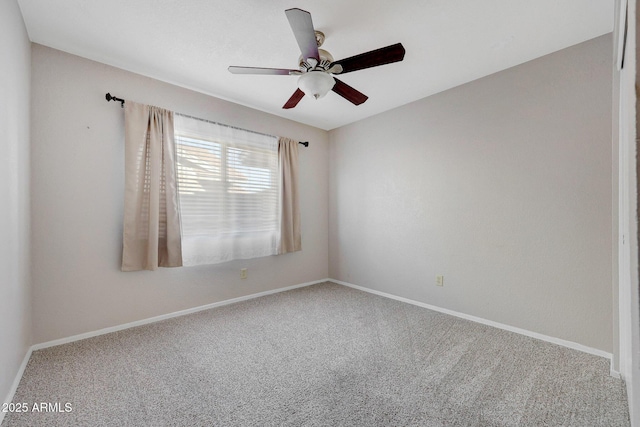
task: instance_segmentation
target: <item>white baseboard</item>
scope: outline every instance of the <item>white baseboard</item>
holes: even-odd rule
[[[3,403],[11,403],[16,392],[33,350],[33,345],[27,351],[19,368],[18,372],[17,372],[11,387]],[[1,425],[5,416],[5,412],[0,411],[0,425]]]
[[[611,362],[612,354],[577,343],[545,335],[519,328],[428,304],[334,279],[324,279],[257,293],[196,307],[153,317],[68,337],[32,345],[28,350],[17,373],[11,388],[4,402],[11,403],[30,357],[33,351],[64,344],[109,333],[156,322],[205,310],[295,289],[329,281],[338,284],[380,296],[396,300],[483,324],[545,341],[594,355],[606,358]],[[611,369],[610,375],[620,379],[620,373]],[[5,414],[0,411],[0,425]]]
[[[209,309],[265,296],[329,281],[329,278],[300,284],[257,293],[231,299],[205,305],[183,310],[128,323],[59,339],[32,345],[27,351],[4,403],[11,403],[32,353],[34,351],[68,343],[134,327],[152,323],[197,312]],[[0,411],[0,425],[2,422],[6,413]]]
[[[257,293],[218,302],[192,308],[166,314],[128,323],[102,329],[42,343],[32,345],[25,354],[23,361],[16,375],[13,384],[3,403],[11,403],[32,353],[33,351],[64,344],[109,333],[156,322],[193,313],[217,307],[228,305],[239,302],[312,285],[328,281],[329,279],[320,280]],[[1,425],[6,413],[0,411],[0,423]]]
[[[486,325],[516,333],[583,352],[608,359],[611,365],[613,354],[607,352],[570,341],[538,333],[497,322],[443,308],[387,293],[333,279],[327,279],[330,281],[345,286],[380,296],[396,300],[425,308]],[[611,368],[610,374],[615,377],[620,378],[620,374]]]
[[[109,333],[156,322],[172,318],[186,315],[213,308],[232,304],[273,294],[321,283],[330,279],[323,279],[317,281],[309,282],[248,295],[213,303],[174,312],[123,324],[63,338],[36,344],[31,347],[33,351],[64,344]]]

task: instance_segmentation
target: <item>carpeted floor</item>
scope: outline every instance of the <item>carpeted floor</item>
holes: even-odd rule
[[[609,376],[609,363],[605,359],[331,283],[323,283],[34,352],[12,402],[28,404],[28,413],[7,413],[2,426],[463,426],[630,426],[623,382]],[[34,402],[53,403],[46,408],[56,412],[32,412]],[[66,403],[70,404],[71,412],[64,412]]]

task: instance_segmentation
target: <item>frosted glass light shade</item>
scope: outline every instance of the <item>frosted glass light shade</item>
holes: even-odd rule
[[[335,85],[335,81],[333,77],[327,73],[322,71],[311,71],[300,75],[298,82],[298,86],[304,93],[317,99],[324,97],[333,87]]]

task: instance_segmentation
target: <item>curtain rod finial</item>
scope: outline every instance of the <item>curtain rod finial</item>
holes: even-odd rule
[[[121,108],[124,108],[124,104],[125,100],[113,96],[109,93],[108,92],[105,96],[105,98],[108,102],[113,100],[121,103]]]

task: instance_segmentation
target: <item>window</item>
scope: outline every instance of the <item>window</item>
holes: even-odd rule
[[[251,258],[276,254],[280,232],[279,203],[280,186],[278,168],[278,138],[175,114],[175,133],[178,191],[182,225],[182,244],[184,265],[212,264],[237,259]]]

